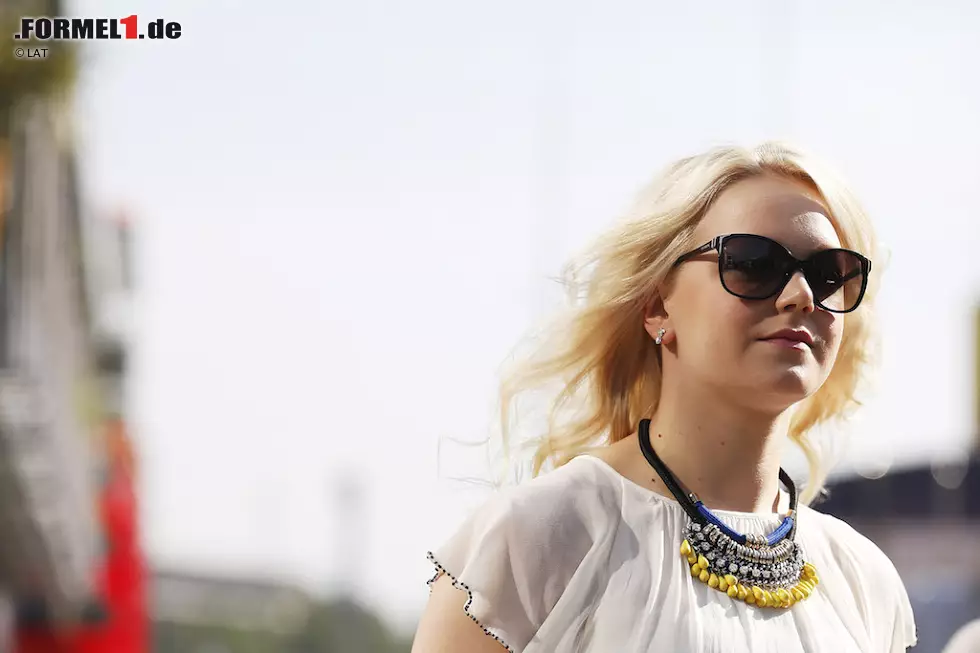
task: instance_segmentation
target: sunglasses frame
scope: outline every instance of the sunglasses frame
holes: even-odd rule
[[[797,271],[802,272],[812,293],[813,285],[807,275],[811,268],[809,264],[813,257],[830,252],[844,252],[857,258],[861,264],[862,278],[862,285],[854,306],[846,310],[833,309],[826,306],[814,296],[814,303],[822,309],[834,313],[848,313],[857,309],[862,302],[866,291],[872,265],[869,259],[855,251],[842,248],[821,249],[805,259],[798,259],[782,244],[770,238],[756,234],[735,233],[717,236],[705,244],[678,257],[672,267],[676,267],[694,257],[712,251],[717,252],[719,280],[724,289],[730,294],[745,300],[758,301],[769,299],[781,293]],[[744,237],[766,241],[775,245],[784,251],[792,263],[780,283],[772,293],[764,297],[746,296],[735,292],[726,285],[724,278],[723,257],[721,256],[725,241],[735,237]]]

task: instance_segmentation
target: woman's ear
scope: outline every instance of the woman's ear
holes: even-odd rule
[[[669,325],[669,320],[663,300],[659,292],[650,299],[644,310],[644,325],[645,329],[651,338],[664,340],[670,332]]]

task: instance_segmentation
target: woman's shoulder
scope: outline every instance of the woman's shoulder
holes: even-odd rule
[[[597,534],[614,515],[602,506],[603,497],[609,494],[599,475],[586,461],[574,459],[564,465],[518,484],[500,488],[472,512],[447,541],[427,556],[437,570],[430,583],[443,573],[450,576],[454,585],[469,594],[465,612],[486,631],[514,650],[521,650],[551,612],[582,563],[601,539]]]
[[[615,485],[610,482],[609,475],[602,470],[603,464],[597,457],[589,455],[579,455],[560,466],[515,485],[505,487],[498,491],[500,501],[511,504],[518,509],[559,513],[589,508],[596,503],[604,503],[617,497]]]
[[[804,507],[801,511],[801,519],[813,525],[816,537],[807,538],[808,545],[821,549],[821,557],[829,558],[841,569],[848,573],[851,582],[881,588],[891,587],[904,593],[904,586],[892,561],[878,545],[844,520],[812,508]]]
[[[568,562],[578,554],[583,555],[611,522],[618,520],[617,493],[602,471],[584,457],[577,457],[559,467],[518,483],[500,487],[472,509],[444,548],[462,551],[505,542],[511,552],[532,557],[547,552],[563,551],[563,561]]]
[[[897,580],[897,572],[890,558],[870,539],[844,520],[810,507],[802,507],[800,510],[802,519],[814,526],[828,552],[836,558],[844,558],[860,560],[865,571],[873,574],[881,579]]]
[[[472,513],[470,519],[488,526],[493,524],[519,530],[527,542],[543,546],[551,546],[592,539],[607,519],[618,516],[618,494],[606,475],[596,464],[585,456],[579,456],[559,467],[514,485],[508,485],[498,489]]]

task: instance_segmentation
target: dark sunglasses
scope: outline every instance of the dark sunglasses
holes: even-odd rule
[[[855,310],[864,297],[871,268],[871,261],[857,252],[840,248],[821,250],[802,260],[796,258],[783,246],[770,238],[751,234],[731,234],[718,236],[701,246],[679,257],[674,263],[675,267],[694,256],[717,250],[720,281],[725,290],[735,296],[749,300],[763,300],[778,295],[797,271],[802,272],[813,294],[815,305],[830,312],[845,313]]]

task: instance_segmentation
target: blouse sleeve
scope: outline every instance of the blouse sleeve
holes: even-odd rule
[[[917,642],[916,628],[911,603],[904,583],[894,564],[875,543],[848,524],[834,517],[814,511],[808,513],[820,521],[830,537],[831,550],[826,554],[831,556],[840,569],[847,584],[846,589],[853,595],[856,607],[866,629],[872,650],[894,653],[904,653]]]
[[[890,653],[904,653],[910,648],[914,647],[917,642],[917,635],[912,606],[906,589],[896,569],[889,562],[888,567],[895,586],[894,595],[898,598],[895,605],[893,637]]]
[[[889,558],[870,540],[851,529],[856,540],[854,549],[859,552],[859,559],[863,561],[866,585],[863,589],[865,608],[870,616],[872,630],[881,633],[876,638],[883,650],[887,647],[888,653],[903,653],[917,644],[917,634],[911,602],[904,583],[897,569]]]
[[[584,521],[576,509],[575,495],[562,491],[559,474],[545,474],[522,485],[501,490],[471,514],[441,547],[428,553],[428,558],[437,570],[428,582],[430,586],[442,573],[450,576],[454,586],[467,592],[468,598],[464,610],[471,619],[513,653],[520,653],[532,639],[560,597],[588,548],[590,539]]]

